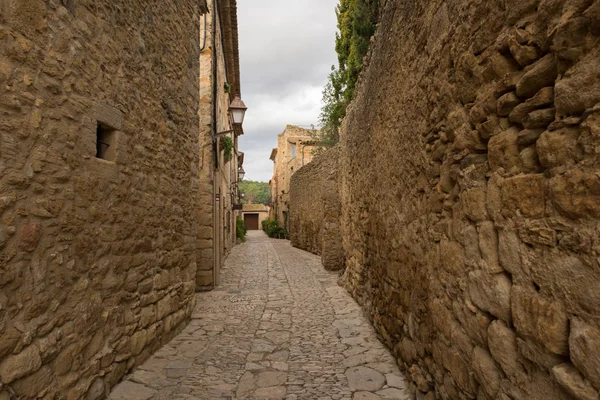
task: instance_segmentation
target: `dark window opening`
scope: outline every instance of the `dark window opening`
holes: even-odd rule
[[[116,156],[116,140],[117,132],[110,127],[101,123],[97,123],[96,142],[96,158],[103,159],[109,161],[114,161]]]

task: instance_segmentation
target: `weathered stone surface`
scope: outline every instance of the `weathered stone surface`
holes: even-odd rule
[[[599,390],[600,386],[600,329],[588,324],[579,318],[571,318],[571,329],[569,339],[569,346],[571,353],[571,359],[573,363],[594,386]]]
[[[19,245],[24,251],[31,252],[35,250],[39,242],[41,234],[41,225],[37,223],[27,223],[22,227],[20,235],[20,240]]]
[[[463,192],[461,196],[461,202],[466,215],[472,220],[476,222],[486,220],[488,216],[486,205],[486,192],[485,188],[481,187],[477,187],[475,188],[469,189]]]
[[[496,399],[569,399],[552,374],[552,368],[567,361],[568,318],[596,319],[595,306],[598,297],[582,279],[593,283],[598,269],[595,246],[598,224],[596,178],[600,153],[599,126],[596,109],[598,56],[600,10],[595,1],[525,1],[441,3],[428,2],[417,5],[391,0],[382,5],[378,33],[373,37],[353,102],[349,106],[340,134],[340,225],[344,247],[345,269],[341,281],[362,307],[403,366],[418,365],[423,372],[410,375],[415,389],[428,376],[440,399],[493,398],[477,380],[470,349],[476,346],[490,352],[502,377]],[[508,272],[499,286],[486,272],[494,256],[491,223],[498,233],[498,265]],[[511,282],[550,304],[542,306],[535,301],[508,298]],[[566,128],[580,132],[574,148],[572,137],[559,132],[555,140],[548,135]],[[507,320],[502,327],[487,327],[502,313]],[[433,23],[433,15],[448,15],[443,24]],[[513,326],[510,307],[522,314]],[[430,52],[430,42],[440,45]],[[414,26],[423,27],[415,35]]]
[[[547,349],[556,354],[563,355],[568,355],[568,316],[560,306],[545,299],[539,294],[531,290],[515,285],[512,289],[511,301],[513,321],[518,334],[537,340],[544,345]]]
[[[515,59],[521,67],[525,67],[535,61],[539,58],[539,53],[538,49],[534,46],[524,45],[520,43],[516,38],[511,38],[509,41],[509,46],[511,53]]]
[[[564,358],[553,353],[548,350],[541,344],[533,339],[524,339],[518,338],[517,343],[520,355],[522,355],[524,359],[531,361],[541,369],[550,370],[555,366],[564,362]]]
[[[502,378],[502,375],[496,364],[490,354],[484,349],[480,347],[476,347],[473,352],[472,360],[474,371],[481,385],[480,387],[492,398],[496,396],[500,388],[500,382]]]
[[[552,105],[554,101],[554,87],[546,87],[541,89],[531,98],[515,106],[514,108],[510,113],[509,120],[514,123],[524,124],[524,122],[528,115],[537,109]]]
[[[564,116],[581,114],[587,109],[591,108],[600,101],[600,83],[597,78],[599,69],[599,54],[597,52],[589,54],[578,63],[567,71],[563,77],[556,82],[556,107],[558,116]]]
[[[579,169],[571,169],[561,175],[556,176],[551,179],[549,184],[550,194],[550,199],[559,212],[571,218],[583,218],[587,217],[600,218],[600,177],[596,174],[585,172]]]
[[[514,127],[491,138],[488,145],[490,169],[494,170],[501,167],[506,170],[510,170],[516,167],[517,169],[520,165],[518,138],[519,131]]]
[[[30,345],[18,354],[9,356],[0,363],[0,377],[3,384],[8,384],[19,378],[26,376],[38,370],[43,365],[40,357],[39,350],[35,345]]]
[[[520,153],[521,164],[524,172],[528,172],[532,173],[534,172],[538,172],[540,168],[540,164],[538,154],[535,146],[531,146],[524,149]]]
[[[589,382],[585,380],[577,370],[570,363],[566,363],[555,366],[552,370],[553,376],[562,388],[568,393],[578,400],[596,400],[600,399],[598,392]]]
[[[575,163],[579,161],[583,158],[583,152],[578,142],[579,132],[577,128],[564,128],[553,131],[547,131],[542,134],[536,144],[536,146],[541,164],[546,168],[551,168]]]
[[[502,190],[503,212],[506,216],[512,216],[518,211],[523,215],[529,217],[542,217],[545,212],[545,204],[547,189],[547,180],[542,174],[529,174],[527,175],[521,175],[504,180]]]
[[[339,270],[343,268],[344,260],[340,221],[339,172],[340,151],[335,148],[316,158],[306,165],[293,173],[289,190],[290,201],[294,204],[295,212],[290,215],[289,229],[291,242],[293,246],[321,255],[324,268],[331,270]]]
[[[541,135],[544,131],[545,130],[540,129],[532,130],[526,129],[518,133],[518,144],[521,146],[529,146],[535,144]]]
[[[21,337],[21,333],[17,329],[11,327],[11,328],[7,329],[4,333],[0,334],[0,358],[12,352]]]
[[[408,384],[390,353],[378,339],[367,318],[361,313],[360,308],[343,288],[337,285],[339,273],[324,271],[318,256],[293,248],[286,241],[267,238],[263,231],[248,231],[247,243],[233,248],[223,267],[222,284],[228,289],[198,293],[192,320],[184,330],[132,373],[107,396],[111,400],[127,398],[128,394],[154,397],[169,396],[176,398],[184,394],[193,398],[287,399],[300,398],[317,399],[343,393],[347,397],[409,400]],[[363,388],[355,391],[351,385]]]
[[[525,98],[532,97],[541,89],[548,86],[553,86],[558,74],[555,56],[552,54],[548,54],[533,64],[526,68],[526,73],[516,85],[516,93],[518,97]]]
[[[348,369],[345,373],[349,386],[352,390],[373,391],[379,390],[385,383],[385,377],[380,373],[370,368],[364,367],[354,367]]]
[[[519,361],[519,357],[516,333],[500,321],[493,321],[488,328],[488,343],[490,351],[494,359],[499,364],[506,375],[514,377],[522,376],[524,371]]]
[[[479,246],[483,259],[486,263],[487,271],[491,273],[496,273],[503,272],[503,269],[500,267],[498,255],[498,236],[493,223],[489,221],[486,221],[481,224],[479,228]]]
[[[504,274],[498,274],[492,275],[482,271],[474,271],[469,274],[469,295],[474,304],[483,310],[488,312],[508,323],[511,323],[511,288],[512,284],[510,279]]]
[[[521,273],[522,265],[520,250],[520,242],[515,232],[511,230],[501,230],[499,233],[499,262],[502,267],[510,273],[515,275]]]
[[[147,387],[143,385],[132,382],[126,381],[119,385],[111,392],[110,399],[115,400],[148,400],[156,394],[156,391]]]
[[[157,301],[159,289],[176,297],[174,313],[181,311],[175,331],[180,331],[192,310],[193,295],[188,288],[196,269],[193,243],[196,238],[195,219],[200,159],[199,131],[200,25],[199,3],[189,0],[173,3],[157,3],[151,10],[143,5],[125,1],[90,1],[27,0],[3,2],[0,6],[0,46],[3,50],[0,59],[0,215],[0,374],[2,382],[10,386],[14,398],[55,398],[76,399],[101,398],[102,380],[110,387],[171,337],[163,331],[163,321],[146,312],[141,319],[141,309]],[[139,329],[139,320],[153,328],[152,337],[133,359],[126,343]],[[146,280],[158,274],[160,287],[149,287]],[[109,150],[97,152],[97,141],[109,142]]]
[[[502,117],[508,116],[511,112],[521,101],[513,91],[504,95],[498,99],[497,110],[498,115]]]
[[[533,111],[526,116],[522,121],[523,125],[526,129],[544,129],[548,127],[555,119],[556,110],[553,108],[546,109],[538,110]]]
[[[42,393],[49,392],[53,386],[53,371],[47,366],[43,366],[34,373],[23,378],[11,383],[10,386],[13,391],[29,398],[35,398]]]

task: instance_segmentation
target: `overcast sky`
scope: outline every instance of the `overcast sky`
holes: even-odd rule
[[[239,138],[239,150],[245,153],[244,166],[248,180],[268,181],[273,175],[273,163],[269,159],[272,148],[276,147],[278,134],[282,132],[287,124],[298,125],[310,128],[311,124],[317,125],[321,104],[322,92],[332,65],[338,65],[335,50],[335,33],[337,29],[335,11],[338,0],[238,0],[238,19],[242,98],[248,108],[244,123],[244,135]]]

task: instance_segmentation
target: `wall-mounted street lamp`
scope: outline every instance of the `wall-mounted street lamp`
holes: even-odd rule
[[[243,180],[244,176],[245,176],[245,172],[242,166],[240,166],[238,170],[238,182],[242,180]]]
[[[232,118],[232,125],[242,125],[244,120],[247,108],[246,106],[239,96],[236,95],[234,99],[231,103],[229,107],[229,111]],[[215,137],[217,137],[228,134],[234,132],[233,128],[232,130],[229,130],[216,133]]]
[[[229,110],[231,112],[233,119],[233,124],[239,125],[243,124],[244,119],[247,108],[246,106],[239,96],[236,95],[234,99],[230,105]]]

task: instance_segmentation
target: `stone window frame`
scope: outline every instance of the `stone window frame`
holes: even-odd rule
[[[102,103],[97,103],[93,106],[92,115],[92,126],[91,126],[93,133],[94,149],[96,149],[97,137],[98,128],[102,126],[105,129],[109,130],[112,136],[110,145],[115,147],[111,150],[114,152],[109,159],[101,158],[96,157],[96,152],[91,155],[94,159],[102,163],[114,164],[118,163],[120,152],[124,151],[122,144],[123,144],[123,131],[124,113],[115,107]]]

